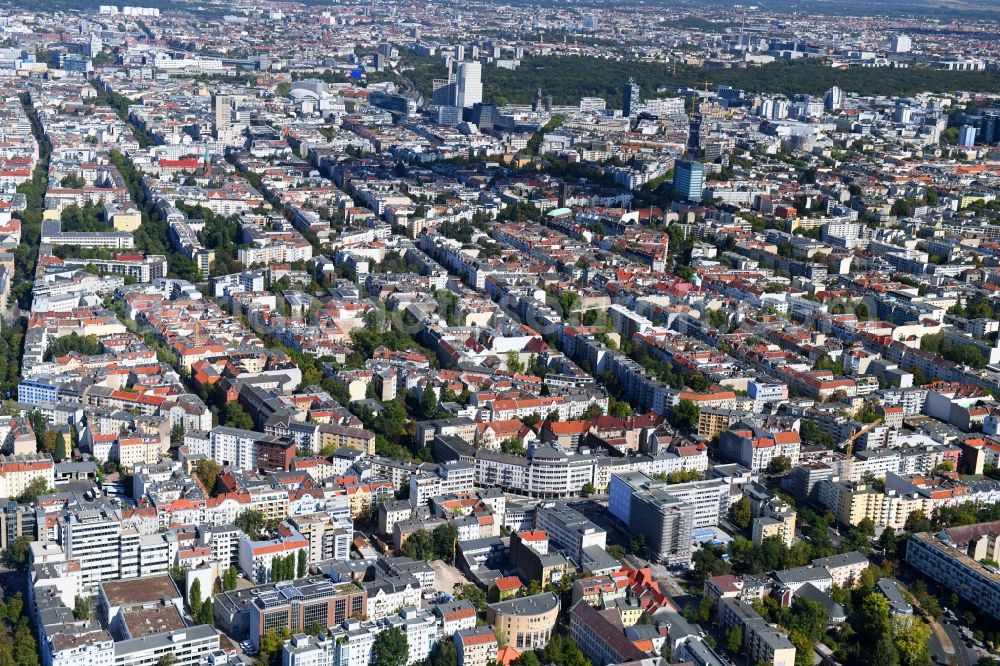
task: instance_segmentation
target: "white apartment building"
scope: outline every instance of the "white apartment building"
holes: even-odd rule
[[[533,446],[529,453],[529,458],[482,450],[476,451],[475,468],[475,485],[486,487],[495,486],[507,492],[543,499],[558,499],[580,495],[582,487],[588,483],[594,483],[597,458],[591,455],[567,452],[553,446]]]
[[[96,505],[86,505],[78,510],[68,512],[60,517],[59,532],[61,544],[68,559],[77,561],[80,566],[82,586],[84,590],[93,589],[99,582],[120,578],[121,517],[117,511],[106,506]]]
[[[264,433],[221,426],[215,426],[209,433],[209,449],[206,453],[222,466],[234,466],[241,469],[248,470],[256,470],[256,442],[266,436]]]
[[[440,629],[434,616],[430,611],[413,608],[405,608],[397,614],[384,619],[378,623],[381,630],[392,628],[398,629],[406,636],[408,648],[408,657],[407,664],[411,665],[428,659],[437,643],[440,633]]]
[[[424,506],[430,498],[446,495],[470,492],[474,489],[475,467],[459,460],[440,464],[435,473],[415,475],[410,477],[410,495],[409,500],[412,506]]]
[[[241,537],[239,549],[239,565],[244,574],[251,580],[259,584],[269,582],[271,578],[271,573],[274,559],[279,556],[284,557],[291,555],[295,556],[297,560],[299,550],[309,557],[309,542],[299,534],[294,532],[288,536],[280,536],[276,539],[264,541],[254,541],[245,535]]]
[[[459,666],[485,666],[496,659],[498,648],[497,636],[491,627],[479,627],[463,630],[455,633],[453,639],[455,643]]]
[[[407,580],[394,579],[390,580],[379,580],[366,586],[369,594],[367,602],[368,618],[374,621],[389,617],[405,608],[415,608],[420,606],[422,588],[419,582],[414,578]]]
[[[148,635],[114,643],[113,666],[156,666],[165,654],[172,654],[176,659],[177,666],[196,666],[208,662],[208,655],[219,649],[219,634],[211,625],[198,625],[179,630]]]

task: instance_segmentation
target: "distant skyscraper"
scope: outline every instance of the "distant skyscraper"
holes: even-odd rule
[[[460,62],[464,60],[465,56],[465,45],[456,45],[454,48],[454,54],[455,60]]]
[[[631,78],[628,83],[624,84],[622,96],[623,100],[622,115],[626,117],[631,117],[636,111],[639,104],[640,88]]]
[[[973,126],[965,125],[960,128],[959,135],[959,145],[963,147],[974,147],[977,131],[977,129]]]
[[[824,101],[826,109],[830,111],[842,109],[843,99],[843,92],[839,87],[833,86],[827,92]]]
[[[894,53],[907,53],[911,51],[912,45],[912,41],[910,37],[904,34],[898,34],[893,37],[891,44],[891,51]]]
[[[982,119],[980,137],[983,142],[992,145],[1000,142],[1000,114],[994,113],[985,113]]]
[[[458,68],[455,87],[456,93],[456,106],[467,108],[482,102],[482,96],[483,90],[481,76],[481,62],[461,62]]]
[[[704,186],[704,166],[701,162],[693,161],[677,161],[675,165],[674,182],[674,189],[688,200],[695,201],[701,200]]]
[[[218,139],[219,132],[231,126],[232,122],[231,118],[232,106],[232,101],[230,97],[216,94],[213,99],[213,107],[214,129]]]

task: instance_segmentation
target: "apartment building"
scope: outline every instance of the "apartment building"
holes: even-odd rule
[[[535,516],[535,528],[547,533],[552,542],[563,551],[565,555],[575,562],[580,563],[584,557],[584,550],[591,547],[606,548],[606,532],[580,513],[561,502],[543,502],[536,507]]]
[[[391,628],[397,629],[407,638],[408,654],[407,665],[423,662],[429,658],[440,637],[440,628],[433,613],[429,611],[415,608],[404,608],[399,613],[376,622],[381,632]]]
[[[459,631],[474,629],[477,623],[477,615],[475,607],[467,600],[461,600],[448,603],[435,605],[433,610],[439,619],[442,635],[450,636]]]
[[[785,634],[767,623],[754,609],[749,603],[735,598],[724,598],[719,601],[718,622],[724,629],[735,625],[744,633],[743,652],[754,664],[770,664],[774,666],[794,666],[796,649]]]
[[[584,485],[593,483],[597,460],[594,456],[581,453],[572,453],[550,446],[539,445],[532,448],[527,457],[512,455],[479,449],[475,453],[475,485],[480,486],[495,486],[506,492],[542,499],[558,499],[579,496]]]
[[[451,461],[439,464],[434,472],[417,474],[410,477],[409,485],[410,489],[409,501],[412,506],[425,506],[431,498],[472,492],[474,487],[475,467],[468,463],[460,461]]]
[[[750,501],[752,522],[751,529],[753,542],[759,546],[765,538],[778,537],[787,547],[791,546],[795,539],[795,530],[797,514],[790,504],[777,497],[771,496],[770,492],[762,485],[754,483],[744,488],[744,494]]]
[[[917,493],[900,493],[893,490],[880,491],[862,482],[836,481],[826,480],[819,483],[816,488],[816,501],[833,513],[839,523],[847,525],[856,525],[867,518],[877,525],[900,529],[904,526],[909,516],[916,511],[922,511],[928,514],[933,510],[933,502]]]
[[[18,455],[0,456],[0,497],[16,498],[21,495],[31,482],[37,478],[45,479],[47,487],[54,487],[54,461],[45,454],[22,454]]]
[[[772,432],[744,424],[739,424],[733,429],[721,433],[719,443],[720,450],[724,456],[745,466],[756,474],[766,470],[771,461],[780,456],[787,458],[793,467],[798,464],[800,453],[800,439],[798,433],[794,431]]]
[[[919,572],[958,594],[962,598],[1000,621],[1000,577],[995,568],[989,567],[980,562],[984,557],[981,553],[988,548],[991,539],[994,544],[1000,531],[1000,523],[985,523],[948,529],[939,535],[920,533],[912,535],[907,543],[906,561]]]
[[[297,553],[302,550],[308,558],[309,550],[309,542],[301,535],[288,529],[288,534],[281,534],[270,540],[254,541],[245,535],[241,537],[239,549],[239,565],[244,574],[251,580],[257,583],[265,583],[270,581],[273,562],[276,557],[287,557],[291,555],[297,557]]]
[[[81,584],[84,589],[94,589],[99,582],[120,578],[121,555],[120,551],[122,529],[120,512],[107,505],[94,504],[82,506],[78,509],[68,511],[60,516],[59,525],[60,542],[68,559],[78,562],[81,574]]]
[[[459,666],[484,666],[496,660],[498,649],[498,641],[493,629],[489,627],[475,627],[460,630],[454,633],[453,638],[456,648]]]

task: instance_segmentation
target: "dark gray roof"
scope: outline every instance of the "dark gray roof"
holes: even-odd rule
[[[489,608],[502,615],[536,615],[549,612],[558,607],[560,603],[559,597],[553,593],[549,592],[489,604]]]

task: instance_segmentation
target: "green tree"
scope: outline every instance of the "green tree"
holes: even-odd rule
[[[897,542],[895,534],[895,530],[891,527],[885,527],[878,540],[878,547],[884,552],[886,556],[892,556],[896,554],[897,548]]]
[[[546,646],[543,653],[545,663],[557,666],[590,666],[591,662],[583,653],[578,645],[571,639],[567,636],[560,634],[556,634],[551,637],[550,641]]]
[[[458,666],[457,650],[453,641],[441,640],[437,644],[433,656],[430,661],[430,666]]]
[[[860,625],[858,629],[862,635],[868,638],[872,643],[881,636],[890,635],[889,605],[887,600],[883,595],[869,594],[863,600],[859,613]]]
[[[231,565],[226,571],[223,576],[223,587],[224,591],[231,591],[237,589],[238,573],[236,567]]]
[[[49,487],[44,477],[36,477],[29,482],[19,497],[17,498],[19,503],[31,504],[35,502],[39,496],[53,493],[55,491]]]
[[[281,655],[284,642],[287,638],[287,630],[280,633],[273,629],[268,629],[260,638],[258,649],[258,655],[256,659],[257,666],[278,666],[281,662]]]
[[[485,614],[487,601],[485,592],[475,584],[468,583],[463,586],[459,595],[461,599],[468,600],[476,609],[480,615]]]
[[[514,373],[520,374],[524,372],[524,364],[519,360],[519,356],[517,352],[513,350],[506,353],[506,365],[508,370]]]
[[[729,521],[734,525],[742,530],[749,530],[751,523],[751,505],[749,499],[744,496],[730,507],[729,514]]]
[[[371,666],[406,666],[408,661],[409,653],[407,640],[403,633],[395,627],[381,631],[376,637],[372,647]]]
[[[453,558],[455,544],[457,540],[457,529],[454,524],[450,522],[446,522],[434,528],[432,535],[433,550],[437,558],[451,562]]]
[[[773,474],[782,474],[790,470],[791,466],[791,461],[789,457],[783,455],[779,455],[771,459],[768,465],[768,471]]]
[[[221,470],[220,465],[213,459],[204,459],[198,461],[195,466],[195,474],[201,482],[208,493],[212,493]]]
[[[901,666],[928,666],[931,662],[930,646],[931,636],[931,629],[929,625],[917,616],[898,616],[893,618],[893,640],[898,653]]]
[[[790,631],[788,635],[790,641],[796,649],[795,662],[795,666],[813,666],[815,653],[813,646],[813,641],[803,634],[797,631]]]
[[[682,430],[693,430],[697,425],[700,414],[700,409],[698,405],[689,399],[682,399],[673,410],[673,422],[676,427]]]
[[[24,536],[19,536],[13,541],[9,543],[6,553],[6,559],[9,564],[16,568],[20,568],[27,563],[30,549],[31,538]]]
[[[195,578],[189,589],[188,597],[189,607],[193,617],[197,617],[202,605],[202,597],[201,584],[199,579]]]
[[[195,615],[195,619],[198,624],[207,625],[214,625],[214,606],[212,600],[208,599],[202,603],[197,614]]]
[[[423,388],[421,399],[421,414],[424,419],[435,419],[438,415],[438,404],[437,397],[429,380]]]
[[[299,550],[297,556],[297,577],[302,578],[307,575],[308,565],[308,558],[305,550]]]
[[[876,638],[870,658],[872,666],[900,666],[900,661],[899,654],[892,637],[889,633],[880,635]]]
[[[91,612],[90,603],[88,599],[76,595],[74,602],[73,613],[74,619],[81,621],[89,620]]]
[[[262,511],[255,509],[248,509],[239,514],[235,521],[236,526],[249,536],[251,539],[256,540],[260,539],[262,531],[264,527],[264,517]]]
[[[923,511],[915,511],[909,515],[904,526],[905,530],[910,533],[925,532],[931,531],[934,528],[931,522]]]
[[[800,597],[796,597],[789,610],[789,617],[786,624],[790,630],[796,631],[811,641],[816,642],[821,640],[825,631],[828,620],[827,611],[822,604]]]
[[[57,461],[64,461],[67,457],[67,447],[65,437],[63,433],[59,432],[56,437],[56,441],[54,455],[54,459]]]
[[[512,662],[512,666],[541,666],[543,665],[534,651],[529,650],[524,652],[516,659]]]
[[[435,555],[433,537],[429,531],[420,529],[414,532],[406,539],[401,548],[402,554],[415,560],[433,560]]]
[[[222,421],[224,426],[246,430],[253,430],[254,426],[254,422],[252,418],[237,401],[227,402],[224,409]]]
[[[742,631],[739,627],[734,625],[728,628],[724,636],[724,648],[729,652],[733,654],[739,654],[742,649],[744,637]]]
[[[156,662],[156,666],[175,666],[178,662],[177,657],[171,652],[167,652],[160,657]]]

